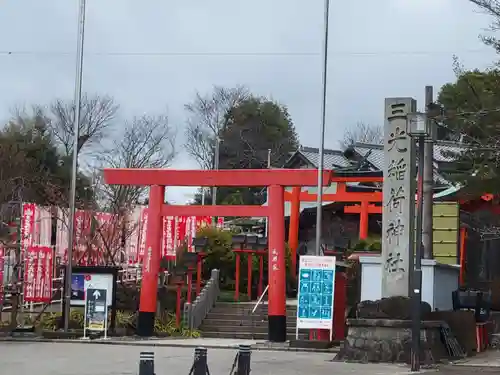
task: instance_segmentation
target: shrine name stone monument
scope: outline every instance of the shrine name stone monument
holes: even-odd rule
[[[413,270],[415,207],[415,185],[416,167],[414,145],[414,141],[407,133],[406,126],[407,114],[416,111],[416,101],[411,98],[385,98],[384,150],[383,214],[382,219],[382,294],[383,298],[399,296],[409,297],[411,288],[410,283]]]
[[[410,359],[411,339],[411,316],[412,306],[410,298],[412,291],[411,283],[414,265],[414,258],[416,171],[416,166],[414,141],[407,132],[407,113],[416,112],[416,101],[411,98],[385,98],[383,207],[381,267],[381,280],[372,280],[382,283],[382,299],[375,301],[363,301],[356,306],[355,319],[347,319],[348,335],[335,359],[342,360],[397,362],[406,362]],[[438,322],[428,322],[422,326],[425,339],[423,343],[421,357],[425,362],[431,358],[438,360],[445,351],[441,343]],[[430,305],[423,301],[421,315],[424,319],[430,312]]]

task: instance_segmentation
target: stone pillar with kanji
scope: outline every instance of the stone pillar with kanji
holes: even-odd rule
[[[381,264],[382,270],[382,297],[410,296],[410,281],[413,270],[415,206],[416,166],[414,147],[414,141],[407,132],[406,125],[406,117],[408,113],[416,111],[416,101],[411,98],[385,98],[384,154],[383,211]]]

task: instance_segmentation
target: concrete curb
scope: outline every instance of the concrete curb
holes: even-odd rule
[[[475,362],[472,360],[468,361],[466,360],[463,362],[454,362],[450,363],[450,366],[456,367],[460,367],[473,369],[490,368],[500,368],[500,364],[492,364],[490,363],[482,364]]]
[[[78,344],[111,345],[117,346],[156,347],[192,348],[200,347],[204,347],[208,349],[229,349],[234,350],[238,349],[238,344],[223,345],[203,345],[203,343],[195,344],[188,344],[180,343],[178,339],[172,339],[170,343],[163,339],[163,342],[160,343],[155,340],[133,341],[99,340],[81,340],[59,339],[33,338],[21,338],[4,337],[0,338],[0,342],[20,342],[43,343],[55,343]],[[285,352],[307,352],[336,354],[339,348],[325,349],[279,347],[275,347],[256,344],[257,345],[251,345],[252,351]]]

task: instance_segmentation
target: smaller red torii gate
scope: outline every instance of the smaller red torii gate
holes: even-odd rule
[[[358,174],[354,173],[350,176],[346,176],[336,175],[334,171],[331,176],[330,183],[337,183],[337,189],[335,193],[322,193],[323,202],[341,202],[350,203],[359,202],[359,205],[345,206],[344,213],[358,213],[360,216],[360,224],[359,239],[366,239],[368,236],[368,214],[382,213],[382,207],[370,203],[373,202],[382,202],[383,197],[382,192],[377,191],[367,192],[347,192],[347,183],[352,182],[361,182],[368,183],[383,182],[383,176],[367,176],[362,173]],[[290,223],[288,240],[291,251],[292,267],[292,272],[295,276],[296,270],[296,254],[298,246],[298,234],[299,228],[300,206],[301,202],[317,202],[317,193],[310,193],[306,191],[301,191],[301,187],[293,187],[292,192],[285,192],[285,201],[291,201]]]
[[[211,171],[203,170],[134,169],[104,169],[105,182],[114,185],[150,186],[146,246],[147,250],[143,262],[143,272],[137,328],[137,334],[141,336],[152,336],[154,332],[154,320],[157,304],[158,275],[160,267],[162,228],[162,216],[232,216],[269,217],[269,260],[268,339],[272,342],[286,342],[286,287],[284,205],[284,187],[298,187],[317,186],[318,178],[317,170],[292,169],[224,170]],[[165,204],[165,186],[222,187],[268,187],[268,206],[254,206],[236,205],[206,206],[192,205],[186,206]],[[329,186],[331,171],[323,171],[323,186]]]

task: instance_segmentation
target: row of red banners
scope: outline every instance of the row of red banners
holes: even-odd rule
[[[93,213],[88,211],[76,210],[74,222],[75,233],[74,244],[74,261],[78,261],[80,265],[96,265],[105,263],[104,256],[105,242],[109,250],[110,246],[115,249],[121,248],[122,237],[116,229],[122,225],[114,215],[107,213]],[[21,247],[24,260],[26,259],[28,248],[32,245],[51,246],[52,222],[52,212],[57,211],[57,223],[55,256],[61,258],[62,263],[67,263],[68,228],[64,210],[60,209],[55,210],[30,203],[24,203],[21,227]],[[192,244],[192,239],[200,228],[211,224],[213,217],[180,216],[180,217],[166,216],[163,223],[162,255],[175,260],[176,250],[186,240],[189,251],[194,251]],[[142,262],[146,248],[146,238],[148,218],[148,209],[144,207],[137,207],[131,213],[126,225],[130,226],[130,230],[127,234],[125,249],[116,255],[115,263],[125,258],[130,263]],[[100,229],[98,234],[90,242],[89,239],[92,234],[92,216],[96,219],[97,225]],[[219,218],[217,224],[221,227],[224,222],[224,218]],[[109,246],[113,241],[120,242],[120,245]],[[92,251],[86,251],[91,242]]]
[[[53,252],[51,248],[46,246],[30,246],[26,249],[24,267],[24,302],[28,303],[35,302],[49,303],[51,301],[52,293],[53,267],[54,267],[53,258]],[[4,273],[5,261],[8,254],[1,245],[0,247],[0,305],[4,298],[4,280]]]
[[[24,301],[28,303],[33,302],[50,302],[52,291],[52,283],[54,262],[55,256],[60,256],[63,262],[67,262],[67,228],[63,221],[62,210],[58,211],[56,247],[54,254],[51,245],[52,212],[50,208],[41,207],[27,202],[23,207],[23,212],[21,224],[21,248],[24,261]],[[194,251],[192,240],[198,230],[212,224],[213,217],[184,216],[180,217],[166,216],[163,223],[162,255],[170,259],[175,259],[177,248],[185,241],[189,251]],[[145,254],[148,218],[148,210],[144,207],[140,207],[134,212],[136,221],[132,221],[133,228],[127,241],[126,250],[126,258],[131,263],[142,262]],[[78,210],[75,214],[75,257],[86,252],[87,237],[91,235],[92,219],[92,213]],[[106,213],[93,214],[100,228],[100,235],[113,232],[105,230],[117,224],[113,215]],[[89,252],[91,258],[80,258],[80,265],[97,265],[102,263],[102,248],[98,238],[92,246],[96,246],[97,251]],[[0,288],[3,286],[3,263],[5,254],[2,247],[0,253]],[[220,228],[224,223],[223,218],[219,218],[217,224]],[[4,290],[0,289],[0,299],[3,295]]]
[[[195,250],[192,244],[192,239],[201,228],[211,225],[213,217],[209,216],[198,217],[194,216],[179,216],[181,217],[165,216],[163,222],[163,233],[161,253],[163,257],[170,259],[175,259],[176,255],[176,250],[185,240],[186,242],[188,251],[192,252]],[[146,243],[148,214],[146,209],[142,213],[139,251],[136,258],[132,257],[131,259],[141,262],[145,254],[146,248]],[[223,218],[219,218],[217,224],[219,227],[223,227]]]

